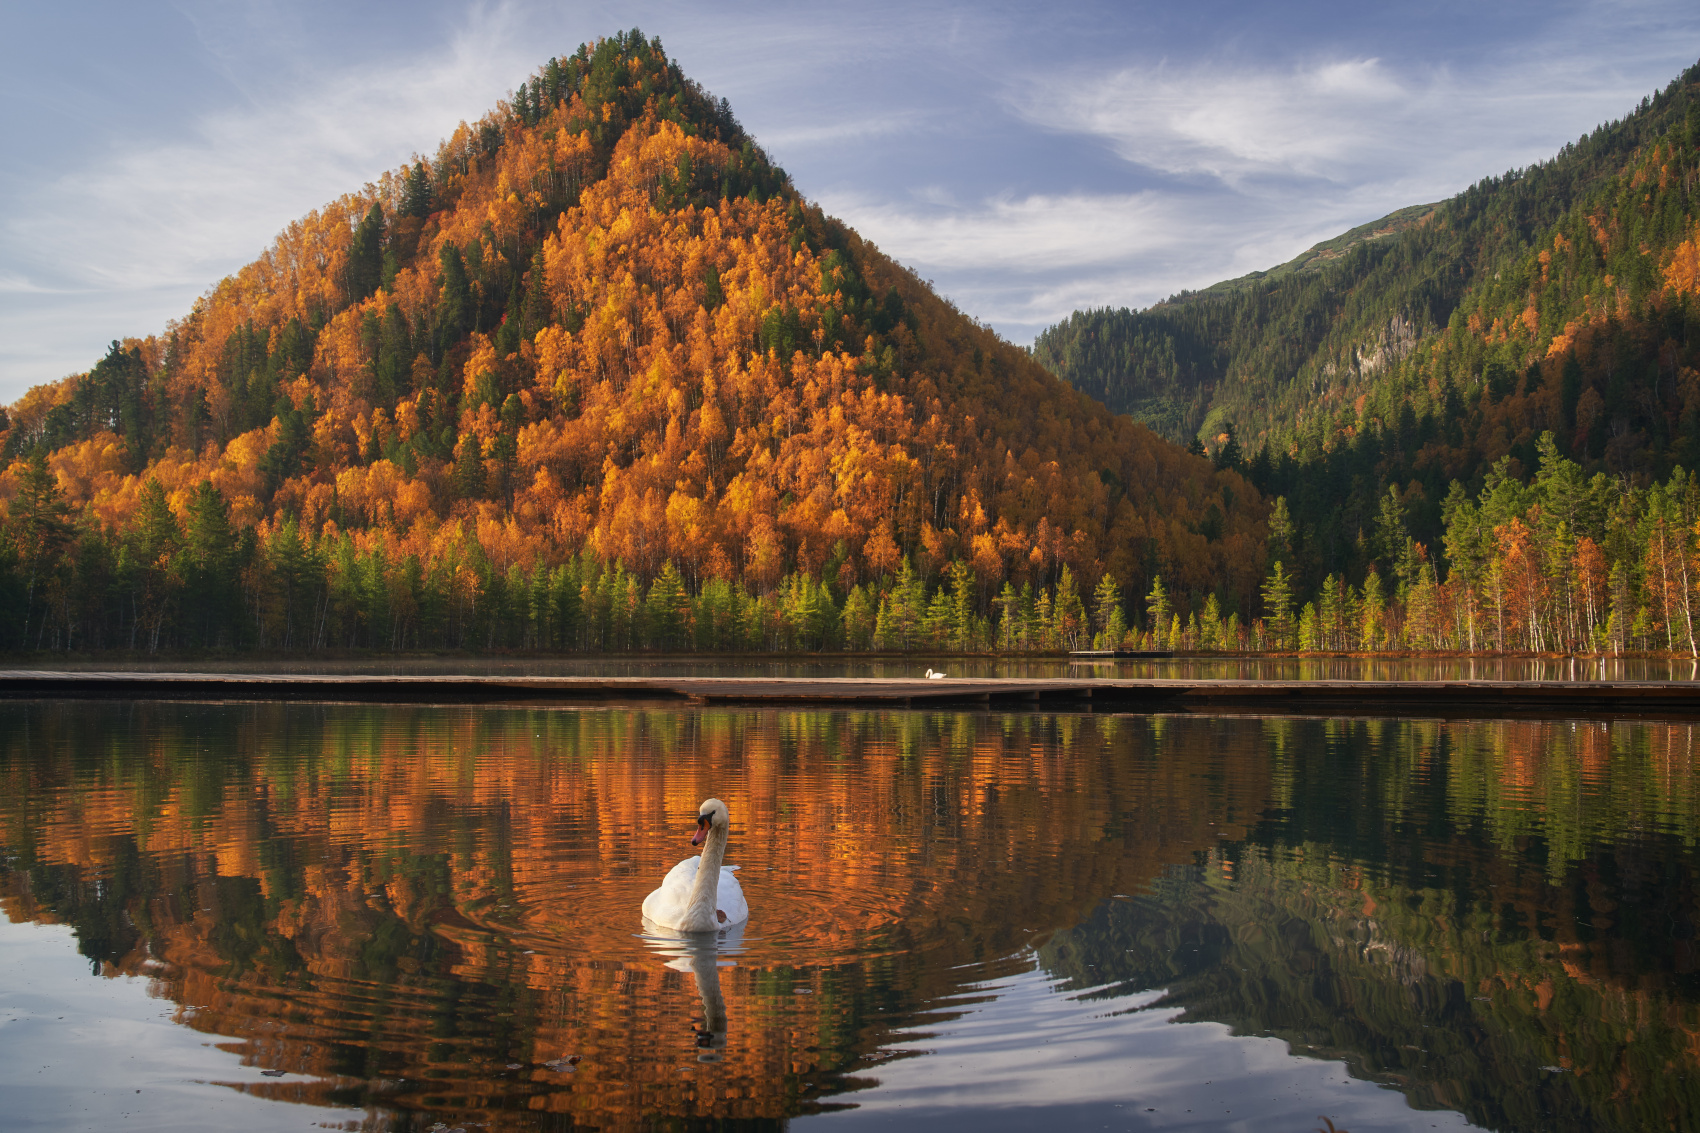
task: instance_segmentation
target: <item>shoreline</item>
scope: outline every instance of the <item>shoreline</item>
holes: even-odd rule
[[[1081,678],[645,677],[258,674],[254,673],[0,670],[0,700],[85,699],[155,701],[272,702],[562,707],[613,706],[868,708],[1160,713],[1243,713],[1281,715],[1371,716],[1634,715],[1700,719],[1700,681],[1518,681],[1471,679],[1411,680],[1259,680],[1188,678]]]

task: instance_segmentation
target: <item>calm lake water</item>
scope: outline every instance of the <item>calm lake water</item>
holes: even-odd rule
[[[227,1129],[511,1130],[752,1128],[1157,1129],[1667,1130],[1700,1126],[1700,976],[1695,727],[1661,723],[1461,722],[909,712],[536,710],[16,702],[0,704],[0,1118],[6,1130]],[[744,929],[697,942],[644,936],[638,905],[688,846],[698,802],[712,794],[730,804],[731,848],[753,915]]]

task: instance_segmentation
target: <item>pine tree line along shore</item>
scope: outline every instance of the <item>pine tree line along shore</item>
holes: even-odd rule
[[[800,652],[930,651],[1024,653],[1113,648],[1238,652],[1630,653],[1699,656],[1694,621],[1700,606],[1700,479],[1680,469],[1667,481],[1642,490],[1602,473],[1588,478],[1544,436],[1539,470],[1527,486],[1499,465],[1476,498],[1456,483],[1446,501],[1443,555],[1409,537],[1397,491],[1389,491],[1366,549],[1373,562],[1360,585],[1331,574],[1313,594],[1300,595],[1281,558],[1290,530],[1283,498],[1276,501],[1269,534],[1270,569],[1251,612],[1215,593],[1174,595],[1158,574],[1144,596],[1125,595],[1112,572],[1101,572],[1088,590],[1065,562],[1053,578],[986,575],[958,557],[929,572],[902,556],[891,572],[858,582],[848,546],[837,543],[819,572],[790,571],[765,588],[715,576],[689,577],[670,559],[648,578],[587,548],[553,562],[504,556],[501,524],[446,524],[423,550],[385,531],[305,531],[295,517],[237,527],[220,489],[204,480],[190,493],[182,522],[156,479],[144,483],[135,522],[120,530],[79,520],[41,456],[23,466],[0,548],[0,645],[26,651],[242,650],[411,652],[425,650]]]

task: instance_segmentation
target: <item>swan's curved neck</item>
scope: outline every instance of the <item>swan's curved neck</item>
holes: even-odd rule
[[[685,919],[681,927],[687,931],[700,931],[717,929],[719,925],[717,914],[718,884],[728,838],[726,827],[710,826],[688,901]]]

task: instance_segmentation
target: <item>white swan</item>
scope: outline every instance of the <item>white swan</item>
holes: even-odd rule
[[[729,815],[725,803],[712,797],[701,804],[697,818],[697,831],[691,840],[692,845],[705,844],[700,856],[682,860],[668,872],[661,885],[645,898],[642,908],[643,916],[661,927],[687,932],[713,931],[748,919],[748,907],[734,872],[737,867],[722,867],[728,836]]]
[[[947,675],[942,672],[936,672],[929,667],[925,675],[927,679],[944,679]]]

